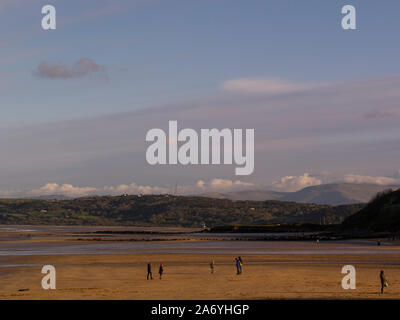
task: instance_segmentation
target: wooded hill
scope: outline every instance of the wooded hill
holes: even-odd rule
[[[396,191],[389,190],[377,194],[375,198],[368,203],[365,207],[355,214],[347,218],[343,223],[343,227],[353,229],[377,231],[400,231],[400,189]]]
[[[339,223],[362,208],[362,204],[336,206],[277,201],[239,201],[201,197],[197,197],[162,195],[127,195],[125,196],[103,196],[80,198],[68,200],[9,199],[0,199],[0,224],[36,224],[59,225],[119,225],[200,227],[204,224],[208,227],[227,225],[261,225],[273,223],[323,223],[328,224]]]

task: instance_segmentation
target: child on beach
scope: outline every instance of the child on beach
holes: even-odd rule
[[[160,264],[159,270],[160,280],[162,279],[162,275],[164,270],[163,265],[164,264]]]
[[[214,260],[211,260],[210,264],[210,268],[212,275],[214,272]]]
[[[381,294],[385,293],[384,292],[384,288],[387,287],[388,287],[388,282],[384,274],[384,272],[382,269],[380,272],[381,289]]]

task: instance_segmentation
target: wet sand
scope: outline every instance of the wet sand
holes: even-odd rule
[[[122,255],[69,255],[47,256],[17,256],[0,258],[0,299],[185,299],[267,299],[310,298],[337,299],[400,298],[400,270],[396,264],[386,264],[389,260],[396,263],[400,262],[400,255],[348,255],[344,256],[338,255],[249,255],[243,256],[245,262],[243,274],[237,276],[232,255],[215,255],[215,273],[211,275],[208,263],[211,256],[202,254],[126,254]],[[341,267],[348,263],[354,264],[357,271],[357,290],[342,290],[341,285]],[[43,290],[41,286],[41,267],[45,264],[55,265],[57,272],[57,290]],[[379,287],[378,273],[383,268],[391,284],[383,296],[378,295]],[[153,280],[146,280],[146,265],[149,260],[153,262]],[[165,273],[162,280],[158,279],[158,267],[160,262],[164,263]]]
[[[303,241],[239,241],[227,240],[225,234],[219,239],[202,239],[205,235],[189,235],[186,230],[157,229],[165,235],[143,234],[96,234],[97,228],[55,227],[6,227],[0,230],[0,299],[222,299],[383,299],[400,299],[400,243],[382,240],[382,246],[376,246],[376,240],[332,241],[319,243]],[[57,290],[45,290],[41,288],[42,266],[47,264],[54,265],[57,273]],[[341,270],[345,264],[352,264],[357,271],[357,290],[344,290],[341,286],[342,277]],[[390,284],[383,296],[379,295],[379,272],[383,268]],[[237,255],[243,256],[244,264],[243,274],[237,276],[234,260]],[[153,280],[145,280],[148,261],[153,261]],[[158,268],[160,263],[164,264],[165,273],[162,280],[158,280]],[[209,263],[212,258],[215,262],[215,273],[211,275]],[[174,232],[184,233],[178,236]],[[157,241],[160,236],[163,241]]]

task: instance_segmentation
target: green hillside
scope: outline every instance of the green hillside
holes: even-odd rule
[[[351,205],[335,206],[276,201],[238,201],[200,197],[194,197],[163,195],[153,195],[141,196],[134,195],[130,196],[107,196],[82,198],[67,200],[10,199],[0,200],[0,224],[31,224],[66,225],[124,225],[201,227],[204,223],[209,227],[224,225],[261,225],[269,223],[295,223],[299,222],[316,223],[340,223],[346,218],[360,209],[362,205]]]

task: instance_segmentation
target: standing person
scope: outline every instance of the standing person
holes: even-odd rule
[[[388,286],[388,282],[384,274],[384,272],[382,269],[380,272],[381,289],[381,294],[385,293],[384,292],[384,288]]]
[[[243,261],[241,257],[241,256],[238,257],[239,263],[239,267],[240,273],[242,273]]]
[[[164,270],[163,265],[164,264],[160,264],[159,270],[160,280],[162,279],[162,275]]]
[[[214,260],[211,260],[210,265],[211,274],[215,273],[214,272]]]
[[[241,274],[240,273],[240,262],[238,258],[235,258],[236,267],[237,271],[237,275]]]
[[[149,277],[152,279],[153,279],[152,274],[152,262],[149,262],[147,266],[147,279],[148,281]]]

